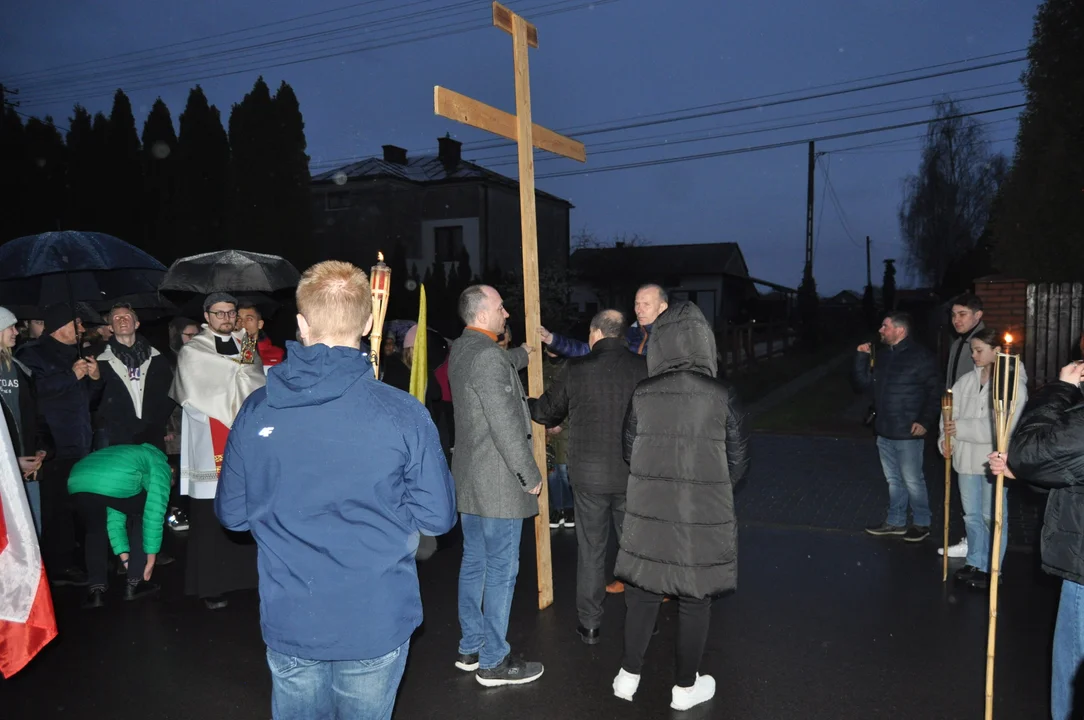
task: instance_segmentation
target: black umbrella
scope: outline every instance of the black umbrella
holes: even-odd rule
[[[154,295],[166,268],[147,253],[112,236],[94,232],[60,231],[19,238],[0,245],[0,304],[44,307],[59,303],[86,302],[98,307],[122,296],[137,294]]]
[[[159,289],[166,291],[192,292],[206,295],[215,292],[269,292],[296,287],[300,279],[300,274],[294,266],[279,256],[236,250],[225,250],[178,259],[171,266],[161,284]]]

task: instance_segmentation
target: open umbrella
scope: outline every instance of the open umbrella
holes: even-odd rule
[[[292,264],[278,256],[238,250],[225,250],[182,258],[175,261],[168,271],[160,286],[161,290],[209,294],[215,292],[270,292],[295,287],[300,279],[300,274]]]
[[[43,307],[59,303],[85,302],[97,306],[122,296],[141,294],[154,295],[166,269],[162,264],[143,251],[115,237],[101,233],[72,231],[57,231],[19,238],[0,245],[0,305],[19,305]]]

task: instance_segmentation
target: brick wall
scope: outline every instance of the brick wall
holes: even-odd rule
[[[1027,299],[1027,281],[1013,278],[992,277],[975,280],[975,294],[982,299],[984,306],[984,321],[987,326],[995,329],[1000,333],[1010,332],[1014,338],[1014,351],[1022,352],[1027,341],[1025,334]]]

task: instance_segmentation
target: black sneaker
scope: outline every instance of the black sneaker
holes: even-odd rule
[[[912,543],[921,542],[930,536],[929,526],[913,526],[908,528],[903,536],[904,541]]]
[[[958,582],[966,582],[971,579],[974,574],[978,571],[976,567],[970,565],[966,565],[958,569],[954,574],[954,580]]]
[[[89,585],[87,574],[80,569],[75,567],[70,567],[58,573],[50,578],[50,584],[56,586],[64,586],[85,587]]]
[[[563,511],[563,526],[566,528],[574,528],[575,526],[574,510],[570,508]]]
[[[228,600],[222,596],[213,596],[204,598],[203,599],[205,606],[210,610],[217,610],[226,608],[228,605]]]
[[[476,678],[479,684],[488,687],[495,687],[507,685],[514,685],[530,683],[540,678],[544,671],[543,664],[536,662],[526,662],[521,659],[508,656],[496,667],[489,669],[479,669],[476,674]]]
[[[600,643],[600,632],[599,628],[587,628],[583,625],[577,626],[577,632],[582,642],[588,645],[594,645]]]
[[[560,528],[563,520],[563,516],[561,511],[554,510],[550,512],[549,525],[550,529],[556,529]]]
[[[464,654],[460,653],[456,661],[455,667],[466,672],[473,672],[477,670],[479,665],[479,653]]]
[[[106,588],[101,586],[93,586],[90,590],[86,598],[82,604],[82,609],[94,609],[104,607],[104,599]]]
[[[136,584],[126,583],[125,587],[124,598],[127,601],[136,601],[157,596],[160,589],[158,584],[141,580]]]
[[[986,590],[990,589],[991,573],[976,570],[966,581],[968,586],[973,589],[982,590]],[[1004,576],[999,572],[998,579],[999,587],[1003,582]]]
[[[865,528],[865,533],[876,536],[904,536],[907,532],[907,528],[900,526],[890,525],[886,523],[883,523]]]

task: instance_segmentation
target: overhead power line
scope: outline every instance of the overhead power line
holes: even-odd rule
[[[926,119],[852,131],[731,149],[666,158],[618,164],[582,170],[559,171],[537,175],[536,179],[547,179],[585,175],[665,165],[783,148],[801,145],[806,145],[810,142],[823,142],[924,125],[932,121]],[[937,119],[946,120],[977,116],[997,112],[1019,109],[1025,107],[1024,103],[1016,104],[945,116]]]
[[[578,133],[576,126],[556,129],[562,134],[578,137],[602,134],[723,115],[845,95],[863,91],[910,83],[1020,62],[1026,58],[1016,58],[969,67],[840,89],[835,91],[806,94],[765,103],[756,102],[763,99],[801,92],[796,90],[773,93],[769,95],[746,98],[664,112],[642,117],[657,117],[661,115],[676,115],[653,120],[642,120],[630,122],[631,118],[624,118],[612,121],[610,125],[579,126],[593,128]],[[900,71],[859,79],[833,83],[816,87],[832,87],[871,79],[893,77],[902,74],[955,64],[953,62]],[[485,141],[478,143],[463,143],[463,150],[468,152],[490,149],[515,147],[515,143],[502,141]],[[366,155],[325,160],[313,165],[326,166],[347,164],[372,158],[378,155]],[[701,112],[702,108],[718,108],[714,110]],[[1007,53],[998,53],[993,56],[999,56]],[[993,87],[999,84],[979,87]]]
[[[193,83],[251,72],[264,72],[271,69],[414,43],[431,39],[450,36],[492,27],[492,23],[468,20],[451,23],[442,23],[382,37],[359,44],[355,42],[327,47],[324,42],[315,53],[300,53],[278,56],[269,60],[252,61],[240,68],[236,59],[230,59],[218,73],[211,70],[204,72],[189,71],[140,80],[140,84],[123,88],[126,92],[132,92],[188,83]],[[562,0],[520,10],[536,19],[614,3],[621,0],[597,0],[569,5],[569,0]],[[57,104],[113,94],[120,83],[116,82],[71,94],[67,90],[30,99],[34,105]],[[464,14],[462,10],[452,14]]]
[[[929,104],[919,104],[900,108],[853,114],[836,117],[733,132],[719,133],[693,138],[661,141],[601,150],[592,152],[592,156],[621,152],[658,148],[717,139],[722,139],[769,132],[801,128],[826,123],[860,119],[916,110],[925,110],[929,108]],[[1022,90],[1011,91],[960,98],[961,102],[971,101],[1020,94]],[[489,158],[489,164],[494,167],[515,164],[517,159],[502,159],[498,162],[491,162],[500,158]],[[536,160],[536,163],[561,158],[544,155]]]

